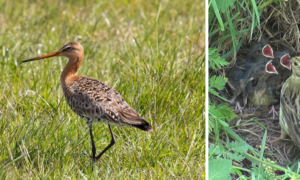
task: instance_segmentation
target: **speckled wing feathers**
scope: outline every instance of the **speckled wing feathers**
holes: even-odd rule
[[[284,138],[286,134],[290,136],[292,139],[297,145],[300,149],[300,135],[299,137],[300,131],[300,109],[296,107],[300,107],[300,103],[299,94],[298,95],[299,90],[295,89],[291,89],[290,83],[291,79],[288,79],[282,88],[280,100],[280,118],[281,134],[281,138]]]
[[[118,126],[134,126],[140,129],[144,127],[142,130],[150,131],[151,127],[148,123],[133,110],[124,100],[119,93],[104,83],[91,78],[77,76],[78,78],[71,83],[63,90],[68,104],[74,112],[82,118],[89,124],[97,122],[102,122],[107,123]]]

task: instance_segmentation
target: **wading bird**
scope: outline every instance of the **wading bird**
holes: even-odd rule
[[[92,146],[92,164],[102,156],[109,148],[115,144],[115,139],[110,125],[123,126],[128,126],[138,128],[144,131],[151,132],[152,128],[150,124],[137,114],[133,108],[129,106],[118,92],[104,83],[94,79],[86,77],[78,76],[77,73],[82,63],[84,55],[84,50],[81,44],[77,42],[70,42],[65,45],[58,51],[46,55],[22,61],[25,62],[39,60],[56,56],[66,56],[69,60],[62,72],[60,79],[64,95],[68,105],[73,111],[87,123],[90,134]],[[96,156],[96,149],[92,129],[92,125],[97,122],[107,123],[108,125],[111,136],[111,142],[100,154]]]

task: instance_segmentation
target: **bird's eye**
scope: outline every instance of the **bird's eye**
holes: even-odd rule
[[[299,64],[296,62],[294,62],[294,65],[297,66]]]
[[[69,50],[73,49],[71,48],[73,47],[67,47],[64,49]]]

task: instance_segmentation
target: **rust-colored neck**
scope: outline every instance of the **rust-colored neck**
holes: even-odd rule
[[[77,75],[77,73],[82,63],[83,55],[79,56],[68,57],[69,59],[69,60],[67,64],[62,72],[60,80],[61,80],[62,88],[64,89],[67,85],[73,81],[73,80]]]

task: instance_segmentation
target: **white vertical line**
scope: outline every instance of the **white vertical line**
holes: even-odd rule
[[[208,170],[208,147],[209,143],[208,138],[208,120],[209,122],[208,115],[208,89],[209,85],[208,80],[208,72],[209,68],[208,63],[208,50],[209,46],[208,41],[208,34],[209,30],[208,25],[208,0],[205,0],[205,71],[206,69],[205,76],[205,179],[208,180],[209,171]]]

